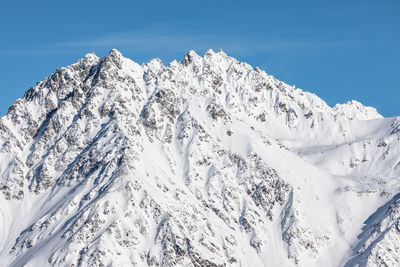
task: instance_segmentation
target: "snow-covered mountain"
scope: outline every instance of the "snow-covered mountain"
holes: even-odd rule
[[[158,58],[140,66],[115,50],[111,50],[103,59],[91,53],[71,66],[60,68],[28,91],[10,107],[8,113],[0,119],[0,266],[11,266],[296,266],[400,266],[400,117],[384,118],[374,109],[355,101],[330,107],[315,95],[286,84],[258,69],[229,57],[223,52],[210,50],[202,57],[190,50],[181,62],[174,61],[165,67]]]

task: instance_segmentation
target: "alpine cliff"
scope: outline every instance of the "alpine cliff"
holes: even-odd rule
[[[181,62],[173,61],[167,67],[157,58],[140,66],[114,49],[102,59],[90,53],[71,66],[60,68],[26,92],[23,98],[17,100],[0,120],[0,266],[313,266],[400,266],[400,117],[384,118],[374,109],[355,101],[330,107],[317,96],[281,82],[263,71],[228,56],[223,52],[208,50],[203,58],[190,50]]]

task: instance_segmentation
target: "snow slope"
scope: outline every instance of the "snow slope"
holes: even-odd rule
[[[0,189],[0,262],[2,266],[172,266],[389,266],[398,266],[400,251],[400,117],[384,118],[374,109],[355,101],[330,107],[315,95],[286,84],[258,69],[229,57],[223,52],[210,50],[202,57],[190,50],[181,62],[173,61],[166,67],[158,58],[140,66],[114,49],[102,59],[91,53],[71,66],[60,68],[28,91],[10,107],[8,114],[0,119]]]

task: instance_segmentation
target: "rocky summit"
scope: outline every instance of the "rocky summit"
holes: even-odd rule
[[[384,118],[374,109],[355,101],[330,107],[316,95],[288,85],[259,69],[238,61],[222,52],[209,51],[202,57],[190,50],[181,62],[175,61],[166,66],[158,59],[139,65],[114,49],[102,59],[90,53],[74,64],[59,69],[27,91],[23,98],[17,100],[0,120],[0,266],[316,266],[400,266],[400,117]]]

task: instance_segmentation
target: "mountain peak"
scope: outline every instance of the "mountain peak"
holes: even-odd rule
[[[114,48],[115,49],[111,49],[108,54],[108,56],[115,57],[123,57],[120,51]]]
[[[97,55],[93,52],[91,53],[87,53],[84,57],[85,60],[94,61],[99,59]]]
[[[227,56],[224,52],[208,50],[202,58],[191,49],[180,62],[174,61],[166,67],[156,58],[140,66],[114,49],[102,59],[91,53],[71,66],[60,68],[26,92],[25,97],[16,101],[7,115],[0,118],[0,219],[3,231],[0,235],[0,258],[4,266],[58,266],[62,265],[119,266],[227,266],[234,265],[325,266],[382,265],[395,266],[399,261],[397,222],[400,218],[398,193],[400,170],[400,119],[384,119],[373,109],[354,101],[331,108],[319,97],[278,80],[261,70]]]
[[[214,50],[210,48],[210,49],[207,50],[205,54],[205,56],[210,55],[211,55],[215,54]]]
[[[366,120],[373,119],[382,118],[382,117],[377,111],[375,108],[371,107],[364,106],[363,104],[355,100],[351,100],[344,104],[339,104],[335,105],[334,109],[337,113],[338,115],[345,116],[352,119]]]
[[[190,63],[195,63],[200,61],[201,59],[201,57],[193,50],[189,50],[184,56],[182,63],[186,66],[192,64]]]

